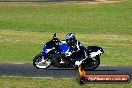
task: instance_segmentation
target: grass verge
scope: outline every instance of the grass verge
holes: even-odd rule
[[[82,86],[77,83],[75,78],[66,79],[62,78],[35,78],[19,77],[2,77],[4,76],[0,77],[0,87],[3,88],[107,88],[105,87],[114,88],[132,88],[132,83],[128,84],[87,84]]]

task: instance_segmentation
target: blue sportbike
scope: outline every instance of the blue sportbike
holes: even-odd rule
[[[97,68],[100,64],[100,58],[101,54],[105,53],[104,52],[102,48],[97,46],[92,46],[84,47],[84,50],[83,51],[81,50],[74,52],[74,50],[70,56],[67,55],[72,52],[67,52],[70,51],[69,48],[68,43],[67,45],[66,40],[59,40],[56,36],[56,32],[53,36],[53,39],[52,39],[45,44],[43,48],[43,51],[39,53],[39,54],[34,57],[33,61],[33,65],[38,69],[46,69],[50,67],[51,66],[61,68],[72,68],[76,69],[80,66],[82,66],[84,69],[89,70],[93,70]],[[85,52],[85,58],[83,55],[82,57],[82,52]]]

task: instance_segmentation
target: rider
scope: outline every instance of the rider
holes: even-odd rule
[[[85,49],[82,45],[77,39],[76,41],[76,37],[74,33],[68,33],[66,36],[66,42],[69,48],[68,55],[66,56],[70,56],[74,53],[78,51],[82,52],[80,53],[83,57],[84,59],[86,56],[86,55],[84,51]]]

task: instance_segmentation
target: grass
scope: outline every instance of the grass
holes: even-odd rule
[[[91,34],[100,33],[102,34],[103,31],[103,33],[112,34],[116,31],[115,35],[116,34],[127,34],[131,35],[132,31],[131,32],[132,25],[131,27],[132,20],[131,15],[131,1],[129,0],[129,2],[124,2],[112,4],[97,4],[93,5],[89,4],[79,4],[79,2],[74,2],[68,3],[70,2],[54,3],[23,3],[0,3],[0,12],[1,10],[0,16],[1,14],[0,20],[0,24],[1,30],[6,30],[4,29],[11,30],[27,31],[48,32],[46,31],[53,32],[67,32],[72,31],[78,33],[86,33],[86,32]]]
[[[114,88],[132,88],[132,83],[128,84],[86,84],[82,86],[77,83],[75,78],[68,79],[60,78],[53,78],[55,79],[51,78],[31,78],[23,77],[25,78],[21,77],[0,77],[0,88],[54,88],[52,87],[57,88],[63,88],[61,87],[66,88],[107,88],[105,87]]]

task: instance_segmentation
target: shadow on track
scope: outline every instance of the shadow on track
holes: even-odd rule
[[[93,71],[119,71],[117,70],[90,70]],[[85,71],[90,71],[88,70],[87,70]]]
[[[45,70],[69,70],[78,71],[76,69],[70,68],[50,68]],[[117,71],[119,70],[114,70],[110,69],[112,70],[108,69],[110,70],[103,69],[99,70],[98,69],[92,70],[87,70],[87,69],[84,71]]]

